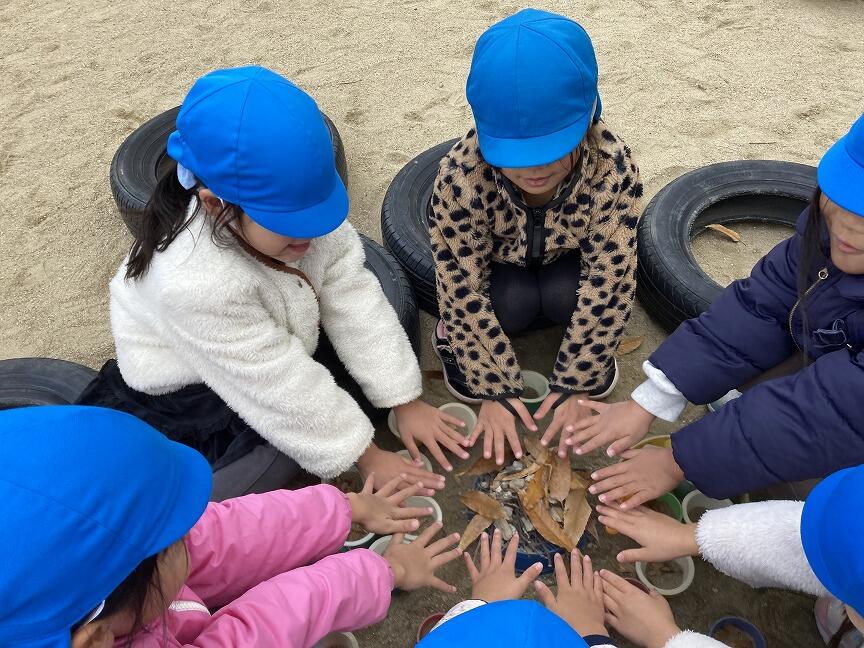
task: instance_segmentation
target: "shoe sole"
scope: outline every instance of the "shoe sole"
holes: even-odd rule
[[[615,372],[613,380],[610,386],[602,393],[597,395],[594,395],[587,397],[591,400],[601,400],[609,396],[614,390],[619,382],[620,374],[617,361],[617,358],[613,358],[614,368],[614,372]]]
[[[456,398],[462,402],[470,404],[481,404],[484,399],[476,398],[470,398],[461,394],[454,388],[452,386],[448,378],[446,369],[443,364],[443,360],[438,349],[437,338],[433,329],[431,338],[433,350],[438,358],[441,365],[444,383],[447,390]]]

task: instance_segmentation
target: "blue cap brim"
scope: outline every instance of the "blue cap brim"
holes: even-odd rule
[[[487,134],[485,129],[478,122],[477,127],[479,147],[485,161],[492,166],[507,168],[522,168],[547,165],[561,159],[576,148],[585,137],[593,121],[599,120],[602,110],[601,97],[597,96],[592,112],[587,113],[569,126],[553,133],[529,138],[498,138]]]
[[[864,167],[851,157],[846,147],[848,135],[836,142],[825,154],[818,165],[817,176],[819,185],[822,191],[830,200],[846,210],[860,216],[864,217],[864,194],[861,190],[864,185]]]
[[[807,497],[802,514],[800,532],[802,543],[807,560],[817,578],[828,591],[837,596],[839,592],[836,583],[834,583],[826,564],[822,551],[823,542],[819,537],[829,525],[825,518],[829,502],[834,495],[835,490],[845,475],[845,470],[834,473],[821,481]]]
[[[250,209],[241,204],[244,211],[254,222],[270,231],[283,236],[297,238],[314,238],[323,236],[335,230],[346,220],[349,210],[349,201],[347,191],[341,179],[334,171],[334,185],[328,197],[323,201],[307,208],[289,212],[275,212]]]

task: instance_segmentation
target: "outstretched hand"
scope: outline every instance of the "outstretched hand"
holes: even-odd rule
[[[516,458],[520,458],[523,454],[520,442],[517,434],[515,417],[499,401],[489,400],[484,400],[481,406],[477,423],[470,439],[470,443],[472,447],[480,436],[484,435],[483,455],[486,459],[493,457],[493,449],[497,465],[503,465],[505,456],[506,444],[510,445]],[[524,404],[517,398],[510,398],[506,401],[514,408],[523,424],[531,431],[536,431],[537,427]]]
[[[621,509],[632,509],[671,490],[684,479],[684,474],[676,462],[671,449],[648,446],[638,450],[628,450],[622,454],[624,461],[595,471],[590,477],[596,482],[588,490],[593,494],[598,495],[601,502],[608,505],[618,502]]]
[[[590,557],[583,555],[575,548],[570,556],[570,573],[569,578],[561,554],[555,554],[554,561],[557,589],[557,595],[553,595],[550,589],[541,581],[535,581],[535,588],[542,603],[551,611],[566,621],[580,636],[597,635],[608,635],[604,622],[603,586],[599,574],[594,573]]]
[[[560,435],[560,440],[558,446],[558,454],[562,457],[566,456],[568,447],[567,443],[579,423],[591,417],[591,410],[584,405],[583,396],[575,394],[567,397],[561,402],[562,393],[552,392],[543,402],[533,417],[538,420],[542,419],[560,402],[554,410],[553,418],[540,440],[542,445],[546,446],[553,442],[556,436]]]
[[[663,648],[670,639],[681,632],[676,623],[671,609],[667,601],[654,590],[647,594],[619,576],[603,569],[600,574],[603,580],[604,603],[606,610],[606,620],[616,631],[631,641],[646,648]]]
[[[626,535],[640,544],[641,548],[624,550],[617,555],[618,562],[627,563],[639,561],[650,562],[663,562],[685,556],[698,555],[699,549],[696,539],[696,524],[684,524],[671,517],[644,507],[639,507],[630,511],[623,511],[614,507],[597,505],[598,520],[607,527]]]
[[[506,553],[502,558],[502,543],[500,531],[496,529],[490,543],[488,534],[484,532],[479,542],[480,554],[480,566],[478,570],[469,554],[463,554],[472,583],[472,598],[489,602],[521,598],[526,589],[539,575],[543,567],[539,562],[527,568],[519,578],[515,574],[515,563],[519,540],[518,535],[514,534],[507,547]]]
[[[442,529],[441,522],[436,522],[423,531],[415,540],[408,544],[404,543],[404,534],[394,534],[383,555],[390,565],[393,572],[396,587],[409,592],[424,587],[430,587],[446,593],[456,593],[456,587],[438,578],[435,573],[438,568],[458,558],[461,552],[458,548],[452,548],[459,540],[459,534],[455,533],[433,542],[432,538]]]
[[[608,456],[617,456],[645,437],[655,417],[635,402],[631,400],[609,404],[590,400],[579,400],[580,404],[594,411],[596,415],[582,419],[573,425],[573,431],[565,443],[573,448],[576,455],[586,454],[608,444],[607,452]]]
[[[375,493],[374,488],[374,474],[369,474],[362,490],[358,493],[346,494],[352,509],[352,522],[356,522],[372,533],[383,534],[402,533],[415,531],[420,525],[418,518],[429,516],[434,512],[431,508],[407,508],[403,506],[405,500],[419,493],[423,484],[415,484],[398,490],[404,479],[404,475],[397,476]]]
[[[443,452],[442,447],[464,460],[470,457],[463,447],[469,446],[469,440],[460,430],[466,426],[464,422],[418,399],[394,408],[400,438],[414,460],[420,459],[420,451],[417,444],[422,443],[437,462],[448,472],[452,470],[452,465]]]

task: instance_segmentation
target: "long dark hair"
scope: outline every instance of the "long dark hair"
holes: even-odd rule
[[[156,252],[162,252],[173,242],[180,232],[188,226],[201,207],[197,192],[203,185],[197,185],[187,190],[181,185],[177,176],[177,164],[173,161],[159,179],[141,217],[139,227],[128,259],[125,276],[127,280],[140,278],[146,273]],[[215,218],[212,234],[216,242],[222,245],[230,245],[231,239],[225,232],[225,227],[242,216],[242,209],[236,205],[225,203],[221,211]],[[195,208],[187,218],[187,211],[191,200],[197,201]]]
[[[127,648],[132,646],[135,634],[144,628],[143,618],[145,605],[151,593],[156,596],[163,609],[167,606],[164,595],[159,586],[160,580],[158,560],[161,553],[143,560],[133,571],[106,599],[104,608],[99,617],[107,617],[122,611],[130,611],[133,615],[133,621],[132,628],[127,636],[126,643]],[[72,627],[72,634],[80,627],[83,620]]]
[[[822,195],[821,188],[817,186],[810,204],[806,224],[802,236],[798,263],[797,286],[799,299],[798,308],[801,318],[804,337],[808,334],[809,329],[807,313],[807,291],[818,278],[818,273],[826,264],[827,258],[823,241],[823,236],[826,225],[820,206]]]

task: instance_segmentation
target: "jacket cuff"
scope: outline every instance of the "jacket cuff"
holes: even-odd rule
[[[663,372],[648,361],[643,363],[643,369],[648,379],[636,388],[631,395],[632,400],[656,417],[669,422],[674,422],[681,414],[687,403],[687,399],[683,395],[666,376]]]
[[[710,637],[691,631],[687,630],[679,633],[668,640],[663,648],[728,648],[726,645]]]
[[[588,635],[583,637],[583,641],[590,647],[616,648],[616,645],[609,636],[603,635]]]

